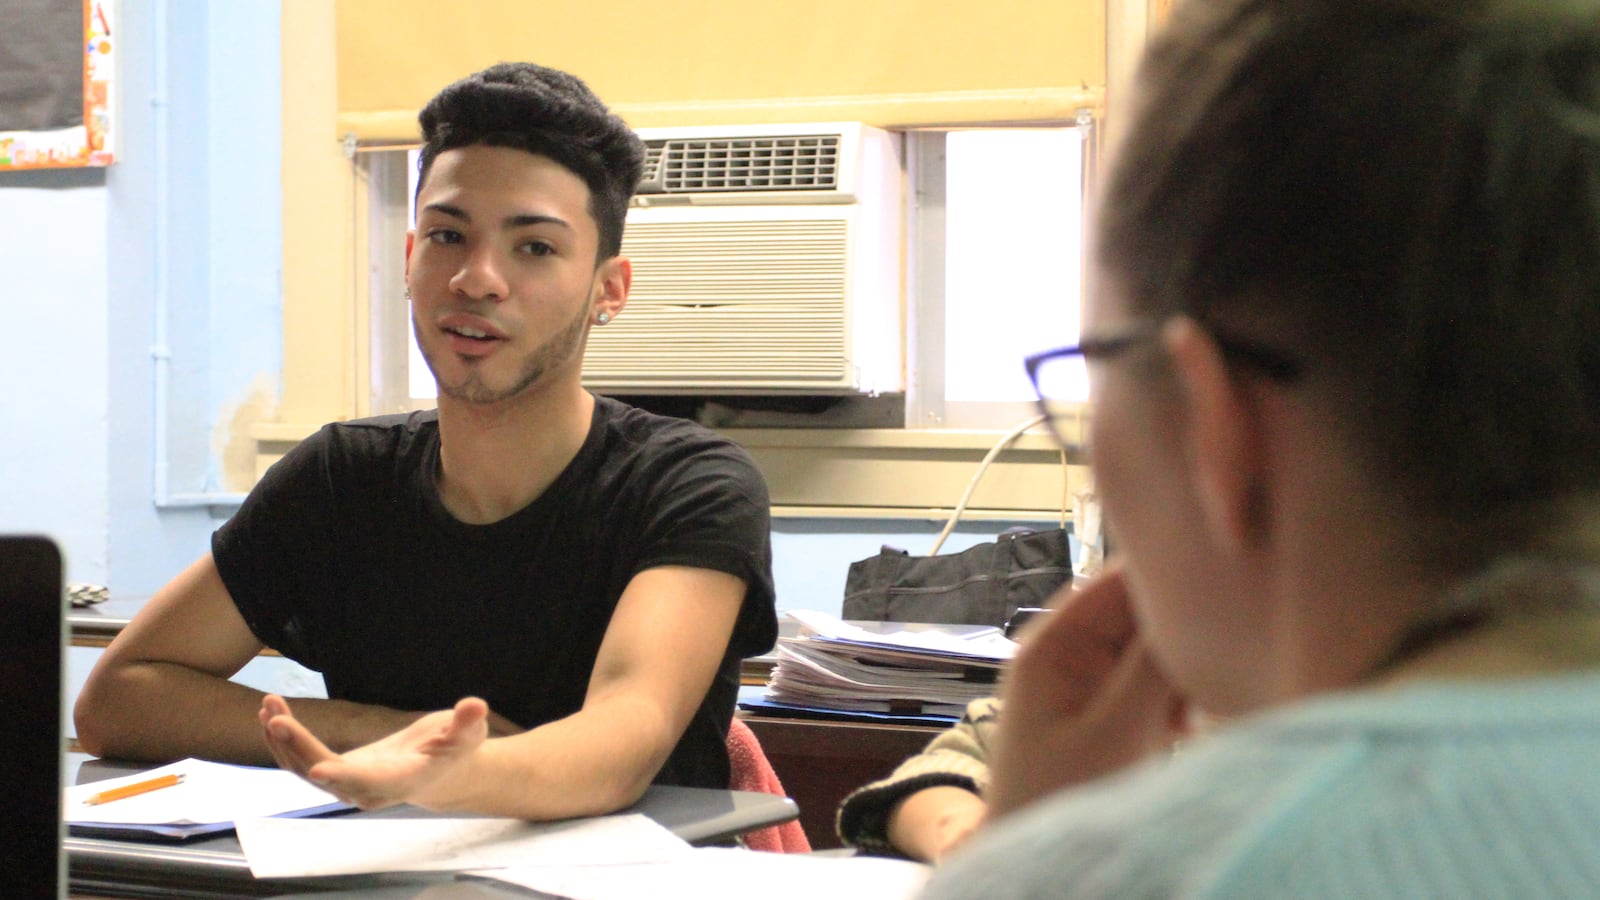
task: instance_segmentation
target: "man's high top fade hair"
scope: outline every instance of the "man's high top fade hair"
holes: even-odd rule
[[[1407,516],[1429,522],[1439,565],[1456,569],[1448,543],[1467,557],[1549,539],[1594,514],[1600,494],[1600,0],[1193,0],[1181,3],[1146,57],[1133,110],[1097,210],[1097,259],[1108,288],[1122,292],[1135,313],[1155,319],[1185,313],[1221,333],[1253,338],[1304,362],[1303,392],[1328,411]]]
[[[599,243],[597,263],[619,254],[627,207],[641,176],[645,149],[636,134],[603,104],[582,80],[564,72],[529,63],[501,63],[450,84],[431,100],[418,116],[425,142],[419,157],[419,193],[437,156],[447,150],[476,145],[516,148],[548,157],[580,177],[590,190],[590,212],[598,225]]]

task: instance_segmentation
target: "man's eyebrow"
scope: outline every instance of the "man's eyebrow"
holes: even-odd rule
[[[567,221],[556,216],[543,214],[525,213],[506,217],[502,222],[502,227],[509,229],[538,225],[554,225],[571,231],[574,227]],[[473,220],[467,211],[454,205],[442,202],[435,202],[424,205],[423,210],[436,212],[469,224]]]
[[[503,222],[503,228],[516,228],[534,225],[555,225],[572,231],[572,225],[565,220],[555,216],[536,214],[520,214],[507,217]]]
[[[471,219],[470,215],[463,209],[446,203],[438,202],[426,204],[422,209],[425,211],[433,211],[470,223]]]

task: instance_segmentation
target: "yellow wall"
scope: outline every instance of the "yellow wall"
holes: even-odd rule
[[[1104,0],[990,0],[977,4],[955,0],[812,0],[804,4],[759,0],[619,0],[531,8],[524,0],[481,0],[453,5],[445,16],[435,0],[337,0],[339,134],[353,133],[366,142],[414,142],[417,111],[442,85],[501,60],[530,60],[576,73],[634,127],[844,120],[887,126],[1030,120],[1069,121],[1077,108],[1095,103],[1105,82]]]

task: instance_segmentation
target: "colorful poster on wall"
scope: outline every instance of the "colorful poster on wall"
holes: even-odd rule
[[[107,166],[113,161],[113,116],[111,107],[115,57],[113,0],[83,0],[83,57],[83,114],[81,123],[62,128],[31,131],[0,131],[0,170]]]

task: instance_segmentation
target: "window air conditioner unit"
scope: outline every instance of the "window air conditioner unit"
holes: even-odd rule
[[[904,391],[901,157],[899,136],[857,122],[774,126],[642,129],[647,152],[644,180],[628,214],[621,253],[633,260],[633,281],[628,306],[614,322],[591,330],[584,365],[584,383],[593,390],[615,394],[878,394]]]

